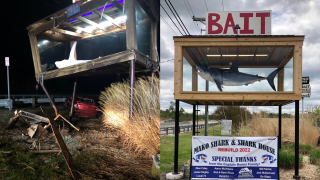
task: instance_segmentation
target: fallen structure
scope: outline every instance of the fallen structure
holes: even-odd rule
[[[16,110],[13,116],[14,117],[11,117],[7,124],[5,128],[7,130],[13,127],[14,125],[19,119],[21,117],[27,118],[32,120],[34,120],[30,122],[30,126],[28,129],[28,135],[32,138],[36,135],[41,136],[41,135],[47,128],[51,126],[48,118],[32,113],[25,111],[22,110],[18,111]],[[79,131],[79,128],[76,127],[67,120],[62,116],[59,114],[54,120],[58,119],[58,117],[60,117],[72,127],[78,131]]]

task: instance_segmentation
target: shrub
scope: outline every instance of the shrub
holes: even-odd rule
[[[295,165],[295,153],[293,152],[288,151],[284,150],[281,150],[279,153],[279,167],[285,169],[294,169]],[[303,157],[300,153],[299,156],[299,168],[303,167]]]
[[[302,154],[311,154],[309,153],[313,150],[313,146],[309,144],[299,144],[299,153]],[[290,143],[292,144],[285,145],[284,148],[285,149],[292,151],[296,150],[295,149],[295,143]]]
[[[314,148],[316,149],[313,149],[310,153],[309,157],[310,163],[315,164],[319,164],[320,162],[320,149],[318,148]]]
[[[103,114],[103,125],[117,132],[121,137],[125,146],[137,152],[144,152],[151,156],[152,155],[160,153],[160,99],[159,95],[160,89],[160,79],[156,77],[153,79],[154,83],[154,87],[152,92],[151,85],[152,78],[139,78],[136,82],[134,92],[133,114],[132,119],[129,118],[130,96],[130,87],[128,82],[118,83],[114,83],[103,91],[100,97],[101,110]]]

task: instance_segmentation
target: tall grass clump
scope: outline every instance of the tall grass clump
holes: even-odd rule
[[[245,123],[241,123],[241,127],[239,131],[239,136],[247,136],[251,137],[260,136],[278,136],[278,118],[264,118],[265,116],[269,117],[265,114],[257,113],[249,120]],[[316,137],[320,136],[320,127],[315,126],[314,119],[311,115],[304,115],[303,122],[300,116],[300,122],[299,126],[300,130],[299,140],[301,144],[309,144],[313,146],[313,147],[317,147],[317,141]],[[295,142],[295,121],[294,117],[290,118],[282,118],[282,142]]]
[[[295,166],[295,153],[293,152],[288,151],[284,150],[281,150],[279,153],[279,167],[285,169],[293,169]],[[299,156],[299,168],[303,167],[304,163],[303,165],[303,157],[300,153]]]
[[[140,78],[136,81],[134,93],[133,115],[131,119],[129,118],[130,96],[130,86],[128,82],[117,83],[113,83],[111,87],[107,88],[101,93],[99,102],[101,106],[101,110],[103,114],[103,125],[118,133],[126,146],[138,153],[144,152],[148,155],[160,154],[160,100],[159,96],[160,88],[159,84],[160,84],[159,78],[155,77],[153,80],[154,85],[152,91],[151,87],[152,77],[146,77],[144,78]]]
[[[319,162],[320,164],[320,149],[318,148],[314,148],[316,149],[313,149],[310,153],[309,157],[311,165],[312,164],[319,164],[320,166]]]

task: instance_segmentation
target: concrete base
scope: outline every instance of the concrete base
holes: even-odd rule
[[[183,173],[182,172],[178,172],[178,174],[176,174],[170,173],[166,174],[166,179],[179,179],[183,178]]]
[[[294,179],[300,180],[301,176],[299,175],[294,175],[293,178]]]

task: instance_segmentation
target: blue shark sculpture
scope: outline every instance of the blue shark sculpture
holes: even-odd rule
[[[235,63],[233,63],[230,69],[223,69],[211,67],[208,67],[204,65],[196,65],[196,67],[199,71],[198,73],[203,79],[216,83],[217,86],[220,91],[222,91],[222,86],[239,86],[246,85],[246,86],[253,83],[257,81],[266,80],[267,80],[269,84],[274,91],[276,91],[276,89],[274,83],[274,79],[278,72],[284,68],[279,68],[275,70],[268,75],[268,77],[262,77],[257,75],[253,75],[240,72],[239,71],[238,69],[239,63],[238,59]]]

